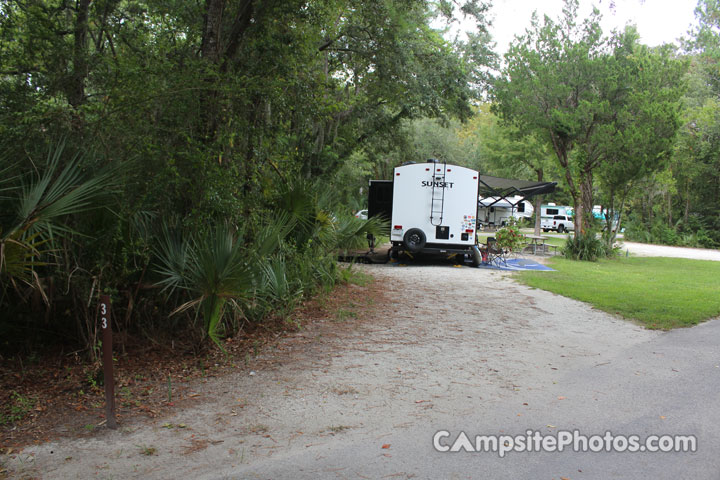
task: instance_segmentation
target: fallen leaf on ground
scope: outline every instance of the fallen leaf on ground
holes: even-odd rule
[[[383,444],[382,447],[382,449],[389,449],[391,445],[392,444]]]

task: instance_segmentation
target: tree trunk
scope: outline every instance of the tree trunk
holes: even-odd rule
[[[592,171],[585,171],[581,177],[580,186],[580,211],[576,213],[576,227],[578,227],[578,219],[579,221],[579,230],[576,230],[576,234],[583,236],[590,231],[591,225],[591,219],[593,204],[593,178]]]
[[[571,166],[570,167],[568,156],[568,146],[556,136],[551,134],[550,139],[557,157],[561,166],[563,167],[568,188],[573,201],[575,230],[576,234],[581,231],[581,215],[582,207],[580,203],[579,193],[575,182],[573,178]]]
[[[690,200],[690,182],[691,181],[687,180],[686,185],[686,196],[685,200],[684,219],[684,224],[687,225],[689,220]]]
[[[543,195],[537,195],[535,201],[535,221],[534,232],[535,236],[540,236],[541,228],[541,213],[542,201]],[[535,170],[537,174],[538,183],[543,181],[544,173],[543,169],[540,168]]]
[[[77,7],[74,34],[73,65],[71,77],[66,94],[70,105],[76,109],[80,107],[85,101],[85,82],[88,72],[87,54],[88,44],[88,20],[90,0],[78,0]]]
[[[212,72],[218,65],[221,59],[223,14],[224,12],[225,0],[206,0],[203,31],[200,50],[201,56],[208,64],[208,72],[205,79],[206,90],[201,93],[201,99],[200,114],[201,122],[199,126],[200,134],[205,138],[211,141],[215,139],[218,122],[219,108],[218,104],[219,96],[216,84],[218,80]]]
[[[221,55],[221,40],[222,24],[225,0],[206,0],[206,11],[204,17],[204,27],[201,48],[201,53],[202,57],[212,63],[217,64]]]
[[[616,238],[618,233],[621,231],[623,218],[624,206],[626,202],[629,192],[629,188],[624,191],[623,195],[618,212],[618,216],[616,226],[616,230],[613,238]]]

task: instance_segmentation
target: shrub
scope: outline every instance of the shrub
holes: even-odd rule
[[[519,251],[524,241],[524,237],[521,233],[517,225],[514,222],[509,225],[498,230],[495,235],[497,244],[501,249],[512,251]]]
[[[590,261],[595,261],[599,258],[611,256],[615,254],[615,249],[609,248],[607,246],[593,231],[584,235],[581,235],[577,233],[568,239],[562,251],[563,255],[567,258],[575,260]]]

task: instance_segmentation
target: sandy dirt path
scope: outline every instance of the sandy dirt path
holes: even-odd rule
[[[656,256],[665,257],[684,258],[702,260],[720,261],[720,250],[705,249],[699,248],[692,248],[658,245],[647,244],[623,241],[623,249],[627,249],[632,254],[638,256]]]
[[[460,471],[442,476],[431,452],[432,432],[442,428],[478,426],[478,417],[494,429],[542,427],[551,432],[561,418],[549,413],[563,406],[564,395],[601,395],[575,377],[568,381],[570,372],[599,373],[621,359],[631,358],[633,349],[648,347],[665,335],[597,311],[582,303],[514,283],[506,273],[466,267],[373,265],[361,266],[385,286],[394,300],[371,322],[352,324],[342,333],[327,339],[312,331],[302,331],[249,367],[254,370],[198,383],[196,390],[206,401],[161,422],[126,425],[117,431],[98,432],[97,438],[59,441],[30,448],[4,461],[12,474],[52,478],[475,478],[473,463],[452,465]],[[574,404],[578,418],[602,418],[602,412],[592,398]],[[508,472],[526,463],[500,464],[487,467]],[[634,365],[621,375],[632,380]],[[603,377],[612,384],[618,381],[611,375]]]

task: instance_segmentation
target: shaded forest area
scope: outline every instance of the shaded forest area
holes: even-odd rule
[[[2,204],[2,317],[0,331],[4,352],[31,352],[46,341],[70,350],[81,349],[94,358],[97,352],[96,299],[100,292],[112,294],[117,331],[159,338],[188,329],[197,344],[222,337],[269,316],[286,316],[301,299],[335,284],[342,276],[335,262],[337,249],[363,245],[367,231],[379,231],[382,222],[357,220],[344,200],[348,188],[335,182],[340,167],[362,148],[393,149],[402,121],[419,117],[468,118],[481,77],[479,59],[491,55],[480,35],[452,44],[430,23],[450,21],[454,13],[471,16],[483,26],[484,5],[466,1],[455,13],[452,6],[413,1],[205,1],[32,0],[3,2],[0,35],[2,66],[0,121],[3,142],[0,192]]]

